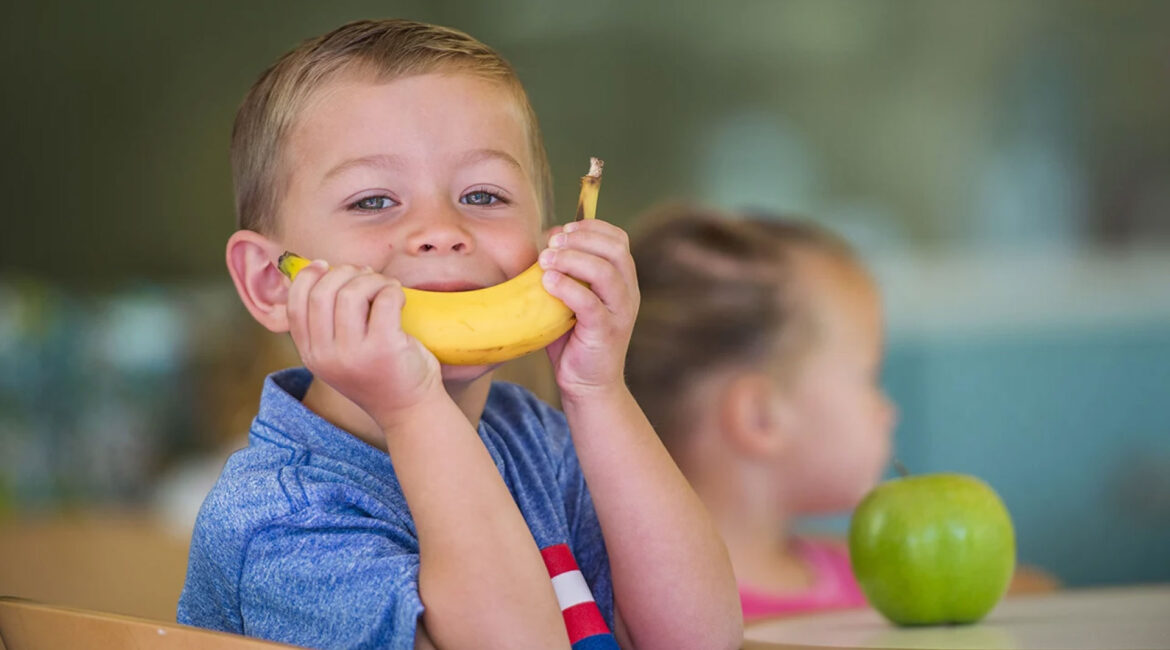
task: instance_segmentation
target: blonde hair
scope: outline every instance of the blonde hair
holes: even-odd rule
[[[626,380],[631,391],[668,447],[685,434],[693,417],[688,408],[690,388],[699,380],[727,367],[745,366],[790,368],[797,363],[811,336],[813,315],[801,299],[792,257],[799,251],[812,250],[852,264],[860,264],[848,243],[830,232],[807,221],[774,217],[730,214],[700,207],[675,205],[658,208],[640,219],[630,245],[636,265],[641,304],[626,357]]]
[[[267,69],[251,88],[237,113],[232,133],[231,158],[238,227],[268,234],[278,230],[276,215],[287,179],[282,166],[283,147],[291,127],[313,93],[343,72],[368,74],[381,81],[441,71],[463,72],[502,83],[514,92],[527,119],[534,178],[544,219],[553,211],[551,175],[536,115],[513,68],[497,51],[456,29],[399,19],[353,21],[317,38],[306,40]]]

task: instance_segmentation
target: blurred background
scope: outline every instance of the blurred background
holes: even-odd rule
[[[193,515],[228,453],[243,444],[265,373],[295,363],[287,342],[254,326],[234,294],[223,263],[223,246],[234,225],[227,149],[234,111],[257,74],[296,43],[355,18],[400,16],[455,26],[496,47],[515,65],[540,117],[555,176],[561,222],[573,213],[577,182],[591,154],[607,160],[601,214],[627,227],[641,211],[666,198],[806,215],[842,232],[877,271],[889,309],[888,389],[901,410],[895,453],[913,472],[958,471],[980,475],[1000,492],[1016,520],[1020,561],[1044,568],[1070,586],[1170,581],[1170,3],[1150,1],[905,1],[551,2],[532,0],[319,3],[209,0],[183,4],[113,1],[10,3],[0,24],[0,138],[4,170],[0,180],[0,592],[24,595],[172,619]],[[147,601],[130,587],[112,603],[113,585],[134,570],[171,581]],[[555,402],[537,358],[508,371]],[[841,532],[841,517],[808,524]]]

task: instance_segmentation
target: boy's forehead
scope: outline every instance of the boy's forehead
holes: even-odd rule
[[[432,152],[438,139],[467,163],[494,157],[517,165],[526,173],[532,170],[531,131],[521,102],[515,91],[503,83],[467,73],[440,72],[413,75],[384,80],[368,73],[355,71],[341,74],[323,84],[309,95],[291,123],[286,142],[296,158],[313,148],[317,154],[332,150],[339,156],[369,155],[400,156],[394,149],[407,149],[424,141]]]

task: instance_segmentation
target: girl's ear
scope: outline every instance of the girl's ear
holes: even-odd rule
[[[258,233],[248,230],[238,230],[229,238],[226,248],[226,264],[240,299],[251,314],[261,325],[273,332],[284,332],[289,330],[286,308],[289,280],[277,269],[276,262],[283,249],[279,244]]]
[[[730,444],[742,454],[757,458],[774,457],[786,450],[791,433],[787,413],[788,407],[773,377],[761,372],[749,372],[733,378],[723,389],[720,414],[722,429]]]

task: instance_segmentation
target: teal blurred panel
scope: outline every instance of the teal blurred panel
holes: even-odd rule
[[[928,337],[901,339],[893,343],[887,368],[887,386],[902,412],[895,452],[914,472],[959,471],[983,477],[1002,495],[1016,522],[1020,561],[1054,571],[1068,586],[1170,580],[1170,416],[1170,327],[1163,322],[1110,328],[1049,331],[950,338]]]

